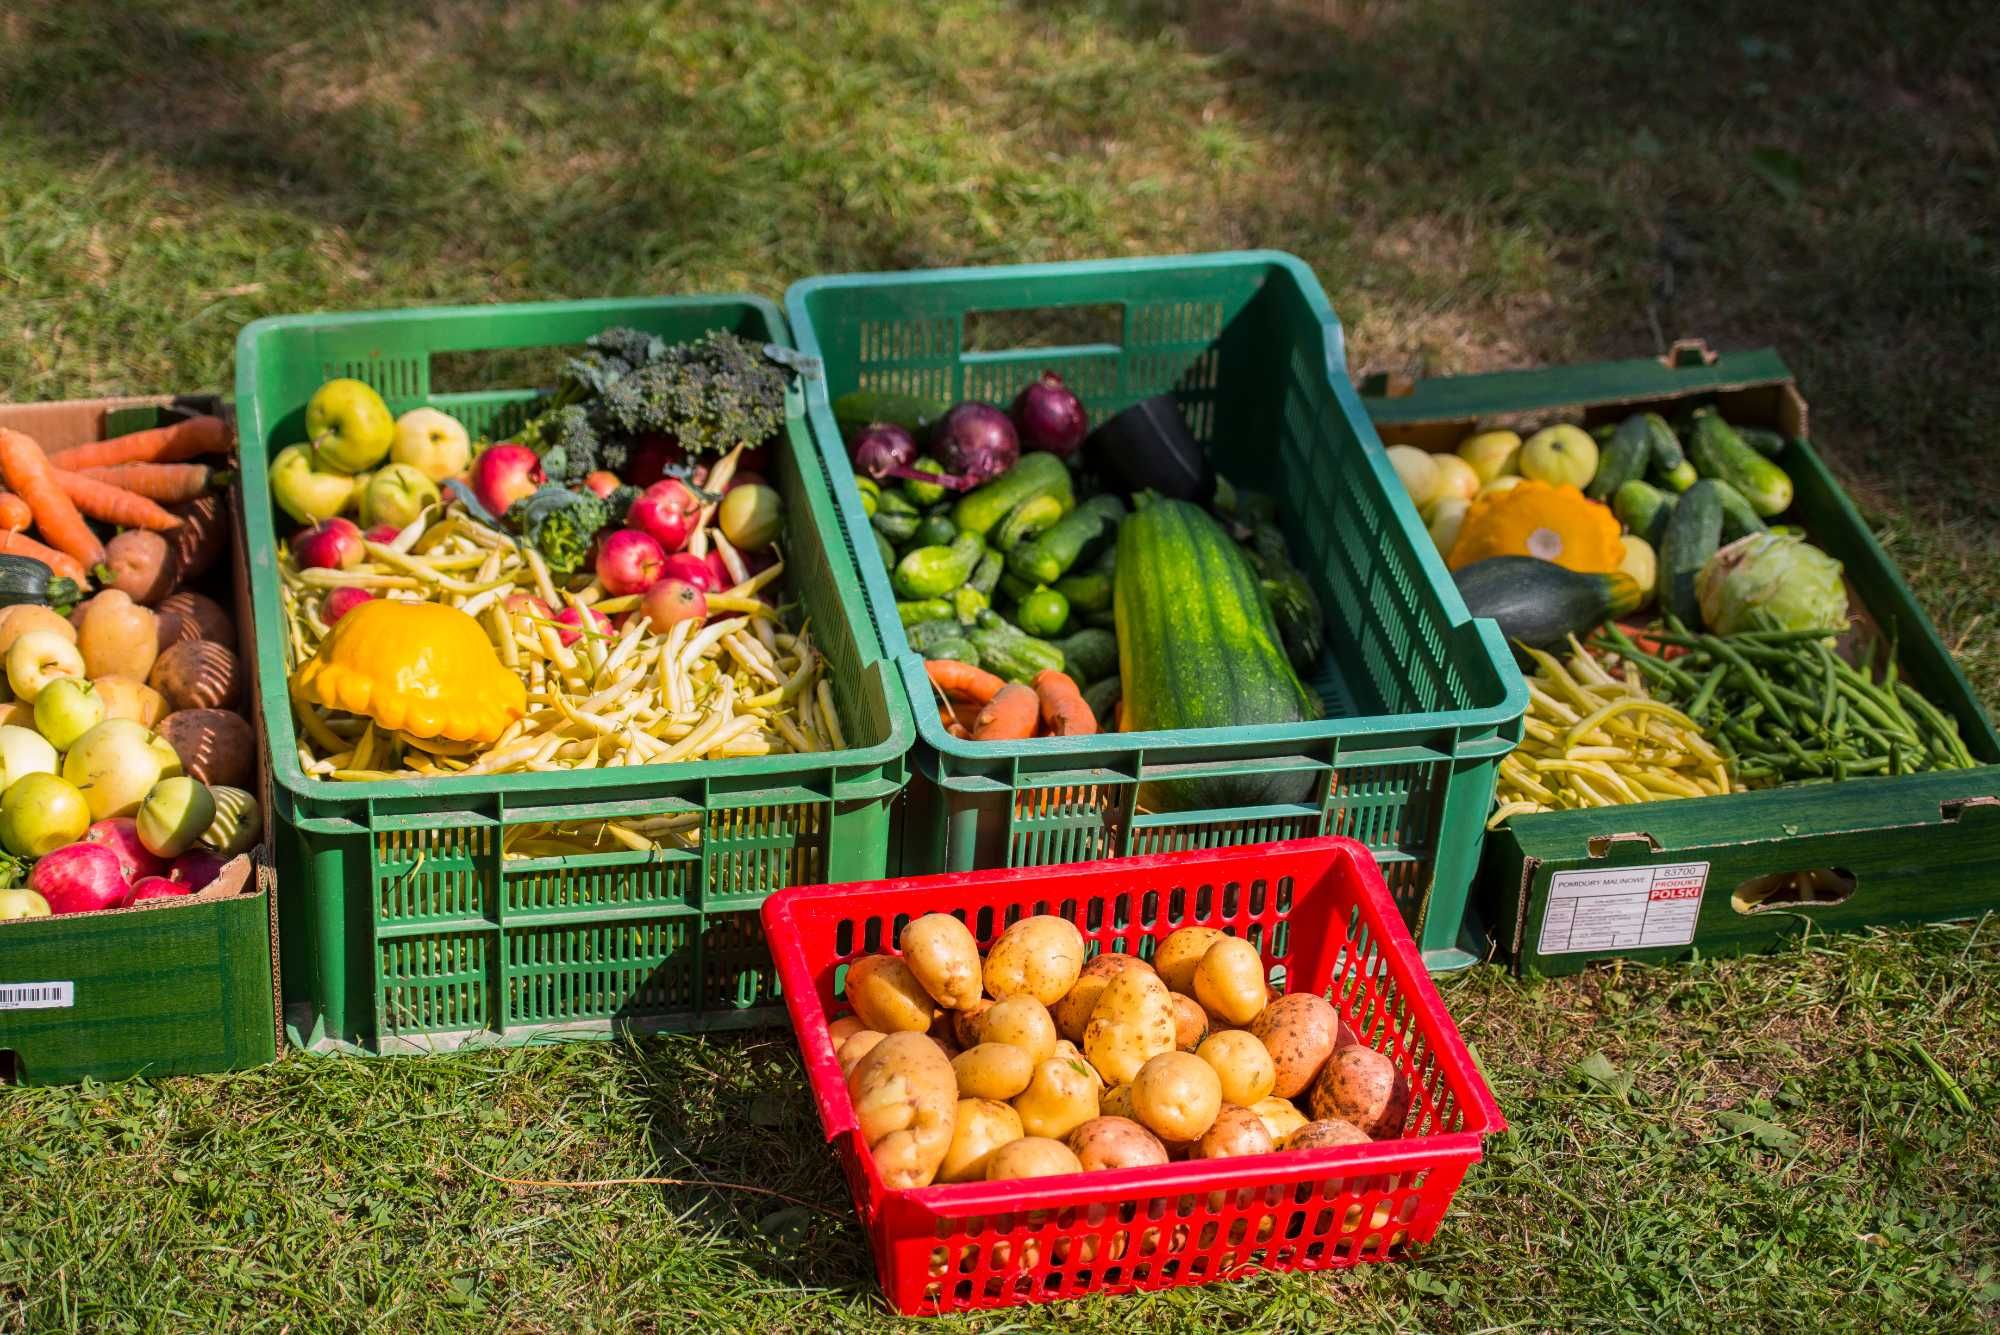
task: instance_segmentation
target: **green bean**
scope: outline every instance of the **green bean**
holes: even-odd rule
[[[1716,691],[1729,671],[1728,665],[1724,664],[1712,668],[1703,679],[1697,692],[1687,705],[1683,711],[1691,717],[1696,717],[1707,708],[1714,698]]]
[[[1753,666],[1730,646],[1717,639],[1714,646],[1716,654],[1738,668],[1749,691],[1762,703],[1769,714],[1789,728],[1791,724],[1790,716],[1770,689],[1769,684]]]

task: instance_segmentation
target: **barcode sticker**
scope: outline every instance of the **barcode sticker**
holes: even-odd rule
[[[0,984],[0,1011],[11,1010],[69,1008],[74,1006],[74,984],[71,980],[28,983]]]
[[[1710,863],[1560,872],[1552,876],[1540,943],[1541,955],[1621,949],[1684,946],[1693,942]]]

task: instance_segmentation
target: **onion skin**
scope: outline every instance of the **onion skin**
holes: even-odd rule
[[[1023,449],[1045,451],[1067,459],[1080,447],[1088,431],[1088,419],[1081,402],[1054,371],[1045,371],[1040,378],[1022,389],[1012,405],[1011,414]]]
[[[1012,419],[992,405],[969,401],[954,406],[938,423],[930,452],[949,470],[973,487],[1002,474],[1019,459],[1020,441]]]

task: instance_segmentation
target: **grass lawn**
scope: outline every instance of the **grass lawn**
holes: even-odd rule
[[[1648,354],[1679,333],[1784,351],[1813,402],[1815,434],[1991,703],[2000,700],[2000,473],[1989,465],[2000,365],[2000,19],[1989,5],[1842,0],[1550,6],[1519,0],[1257,0],[1170,2],[470,3],[28,0],[0,17],[0,393],[17,400],[119,391],[229,389],[233,332],[255,316],[307,309],[745,288],[773,294],[806,273],[1273,245],[1314,264],[1347,326],[1354,369],[1438,372]],[[883,1323],[866,1252],[782,1034],[744,1040],[572,1046],[388,1062],[293,1057],[258,1073],[0,1096],[0,1330],[453,1327],[816,1330]],[[1160,1329],[1994,1328],[2000,1313],[2000,922],[1808,943],[1766,959],[1523,984],[1480,970],[1445,985],[1514,1126],[1473,1172],[1436,1244],[1410,1264],[1086,1304],[933,1328]],[[806,1203],[703,1187],[524,1188],[493,1180],[652,1177],[763,1186]]]

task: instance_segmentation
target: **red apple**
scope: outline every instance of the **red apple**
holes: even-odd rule
[[[190,892],[199,891],[214,881],[231,859],[214,850],[197,848],[182,855],[173,862],[170,874],[171,879],[187,886]]]
[[[163,876],[148,876],[133,884],[132,903],[153,899],[185,896],[193,893],[193,886],[175,881]]]
[[[373,599],[374,595],[366,590],[348,586],[343,586],[329,591],[323,600],[321,612],[323,621],[330,627],[360,604]]]
[[[104,844],[79,842],[58,849],[40,858],[31,870],[28,886],[46,900],[53,914],[60,915],[119,908],[129,904],[133,888],[124,875],[119,855]]]
[[[509,615],[548,619],[552,617],[552,611],[546,602],[537,596],[522,592],[517,592],[508,596],[504,603],[504,608]]]
[[[586,475],[583,485],[591,492],[601,498],[608,496],[622,484],[615,473],[604,470],[596,470]]]
[[[166,862],[145,848],[137,832],[136,819],[122,816],[102,819],[90,825],[82,837],[82,842],[101,845],[117,855],[123,878],[133,883],[144,877],[163,875],[166,870]]]
[[[703,590],[683,580],[668,578],[658,581],[648,589],[643,597],[640,610],[648,618],[654,633],[664,633],[676,622],[684,620],[704,621],[708,614],[707,598]]]
[[[393,542],[401,535],[401,529],[393,524],[377,524],[367,530],[364,535],[368,541],[385,545]]]
[[[351,520],[336,516],[294,536],[292,540],[293,555],[301,568],[347,569],[358,563],[364,555],[362,531]]]
[[[533,493],[545,479],[538,457],[529,448],[511,442],[493,445],[476,459],[471,470],[471,487],[476,498],[494,517],[502,516],[513,502]]]
[[[641,530],[656,540],[667,553],[678,552],[684,548],[698,521],[702,502],[685,482],[671,478],[652,484],[630,507],[626,522],[629,527]]]
[[[586,621],[585,613],[574,607],[568,607],[553,619],[568,629],[557,632],[562,645],[572,645],[582,638]],[[611,635],[612,623],[606,615],[593,607],[587,610],[590,629],[600,635]]]
[[[632,484],[644,488],[660,480],[668,467],[678,467],[686,463],[687,455],[670,436],[648,435],[641,438],[639,445],[631,452],[626,473]]]
[[[657,540],[635,529],[625,529],[610,534],[599,546],[595,566],[597,579],[611,595],[624,595],[642,592],[662,575],[666,556]]]
[[[682,581],[705,593],[718,592],[724,585],[718,582],[714,569],[706,557],[697,557],[690,553],[682,552],[666,559],[662,573],[663,578]]]

